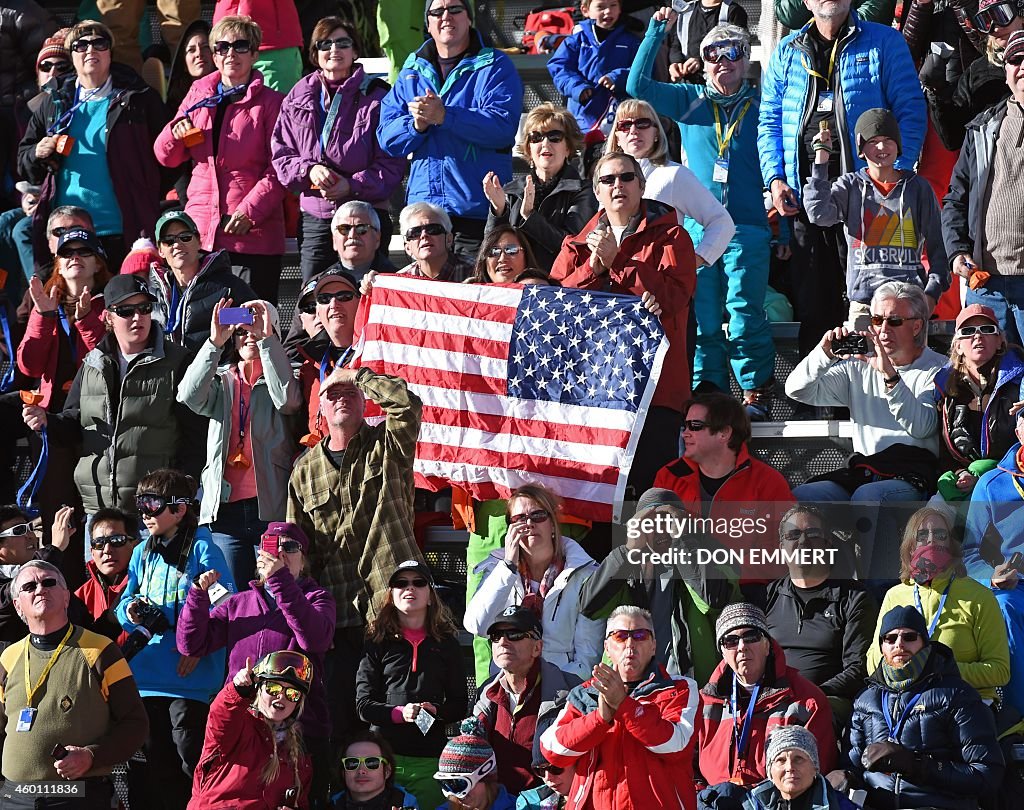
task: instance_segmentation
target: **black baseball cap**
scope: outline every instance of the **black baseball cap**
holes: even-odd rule
[[[543,635],[542,625],[536,614],[528,608],[519,605],[507,607],[487,629],[488,634],[503,626],[510,626],[517,630],[534,633],[540,639]]]
[[[414,573],[423,576],[428,582],[433,589],[434,585],[434,580],[429,568],[425,563],[417,560],[406,560],[398,565],[389,578],[388,583],[388,587],[393,587],[394,583],[398,576],[404,573]]]
[[[133,296],[141,294],[147,296],[149,300],[155,302],[157,298],[150,289],[146,280],[134,274],[122,274],[113,277],[104,287],[103,294],[105,304],[108,308],[116,305]]]
[[[91,231],[84,228],[74,228],[62,234],[57,244],[56,253],[59,257],[63,248],[71,242],[81,242],[96,254],[105,259],[107,258],[106,254],[96,234]]]

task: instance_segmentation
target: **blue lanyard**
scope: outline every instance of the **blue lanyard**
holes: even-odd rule
[[[218,82],[218,86],[219,92],[200,100],[185,110],[184,116],[188,116],[192,112],[198,109],[206,107],[213,108],[217,107],[223,100],[235,95],[244,94],[248,85],[239,85],[229,88],[223,89],[223,82]]]
[[[53,135],[69,128],[78,109],[83,105],[91,100],[102,88],[94,88],[83,98],[79,98],[81,87],[76,85],[75,96],[75,102],[72,107],[59,117],[47,130],[47,135]]]
[[[734,672],[731,699],[731,709],[733,717],[733,735],[736,742],[738,760],[744,758],[749,741],[755,707],[761,686],[760,681],[753,687],[741,730],[737,736],[736,724],[737,718],[738,692],[737,679]]]
[[[338,90],[331,101],[330,106],[326,113],[326,118],[321,131],[320,138],[320,142],[322,154],[326,153],[328,140],[339,112],[342,98],[342,92]],[[320,104],[321,110],[325,110],[324,103],[324,96],[328,91],[324,88],[320,98]]]
[[[955,576],[951,576],[949,581],[940,598],[938,609],[931,621],[928,628],[928,637],[932,638],[937,625],[944,608],[945,603]],[[914,590],[914,595],[916,607],[919,613],[924,617],[924,612],[919,591],[919,586],[915,583]]]
[[[354,352],[354,347],[349,347],[343,354],[336,363],[331,363],[330,355],[332,347],[328,347],[323,356],[320,365],[319,379],[321,386],[326,378],[326,372],[329,367],[333,369],[343,367]]]
[[[6,306],[0,305],[0,325],[9,355],[9,362],[8,367],[0,381],[0,393],[5,393],[9,391],[13,385],[16,371],[16,353],[12,338]]]
[[[171,293],[170,310],[168,314],[167,327],[167,333],[172,336],[178,324],[179,311],[183,296],[179,297],[179,290],[176,282],[172,277],[171,284]]]
[[[41,448],[40,455],[33,470],[23,486],[18,491],[16,501],[19,506],[33,519],[39,515],[40,511],[36,505],[35,500],[46,472],[48,463],[48,437],[45,425],[39,432],[41,440]]]
[[[68,340],[72,360],[73,364],[77,365],[77,351],[76,342],[71,333],[71,326],[63,305],[59,305],[57,310],[59,322]]]
[[[882,704],[883,715],[889,732],[889,741],[899,743],[899,736],[906,721],[922,693],[919,692],[911,696],[903,710],[897,722],[894,727],[888,698],[890,693],[883,693]],[[898,699],[898,694],[893,694],[894,704]]]

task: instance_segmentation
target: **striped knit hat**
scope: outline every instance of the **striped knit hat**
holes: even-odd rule
[[[487,739],[483,725],[478,719],[470,717],[462,721],[459,735],[450,740],[443,749],[438,761],[438,772],[448,774],[471,774],[477,771],[482,765],[495,757],[494,751]]]
[[[795,749],[804,752],[814,765],[816,770],[820,770],[819,758],[816,739],[810,731],[799,725],[779,726],[769,736],[766,749],[766,768],[770,771],[771,764],[777,756],[786,751]]]
[[[732,630],[743,627],[751,627],[762,631],[765,635],[770,637],[766,616],[762,609],[753,604],[747,603],[732,603],[723,608],[716,624],[716,640],[720,643],[721,639]]]

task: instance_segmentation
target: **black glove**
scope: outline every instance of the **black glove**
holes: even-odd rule
[[[867,771],[909,775],[915,771],[918,763],[914,752],[900,744],[888,741],[868,745],[862,755],[861,760],[862,764]]]

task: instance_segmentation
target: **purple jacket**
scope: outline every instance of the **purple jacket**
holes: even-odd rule
[[[300,205],[303,212],[321,219],[330,219],[339,205],[349,200],[362,200],[376,207],[387,207],[391,195],[400,183],[407,166],[407,159],[390,157],[381,149],[376,136],[382,100],[389,90],[388,85],[379,79],[368,82],[363,68],[356,63],[351,76],[339,88],[342,98],[336,120],[330,132],[325,151],[321,144],[321,134],[327,117],[321,99],[322,87],[319,71],[306,76],[295,85],[284,100],[271,141],[272,162],[281,183],[289,190],[301,194]],[[319,162],[344,176],[351,185],[351,195],[334,203],[310,189],[309,170]]]
[[[235,594],[210,612],[208,592],[198,587],[190,589],[176,628],[177,648],[182,655],[203,656],[222,648],[228,648],[228,683],[250,658],[254,666],[267,653],[282,650],[296,650],[308,655],[314,667],[314,681],[302,720],[304,732],[311,737],[328,738],[331,728],[324,679],[324,654],[332,645],[337,611],[333,597],[312,579],[304,577],[296,581],[286,567],[268,577],[266,586],[277,605],[269,601],[263,587],[252,581],[250,590]]]

